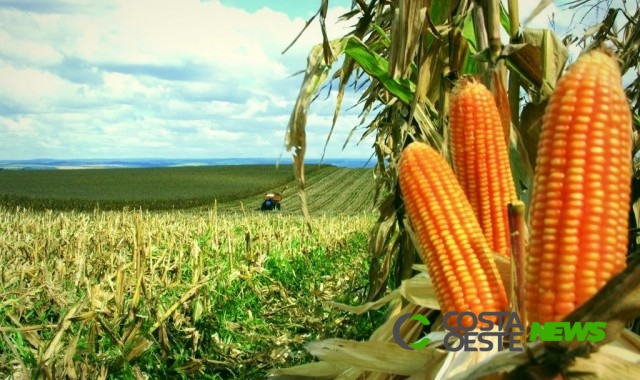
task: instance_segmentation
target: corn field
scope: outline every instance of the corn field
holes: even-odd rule
[[[361,269],[367,266],[366,231],[374,222],[370,214],[317,218],[324,226],[314,237],[306,234],[301,216],[221,213],[215,210],[154,212],[130,211],[58,212],[0,208],[0,282],[0,378],[7,379],[207,378],[260,378],[266,369],[311,360],[301,345],[308,341],[337,334],[363,339],[380,317],[361,318],[330,308],[333,301],[357,304],[363,302],[367,279]]]
[[[640,8],[638,2],[571,0],[557,5],[591,24],[564,32],[528,27],[528,21],[552,3],[542,0],[529,16],[521,14],[518,0],[356,0],[342,18],[353,25],[350,34],[329,41],[323,28],[330,0],[322,0],[317,14],[325,38],[310,52],[300,90],[287,128],[286,147],[293,155],[301,216],[177,212],[99,211],[85,213],[37,212],[20,209],[0,209],[1,298],[0,375],[11,379],[42,378],[257,378],[270,372],[274,379],[626,379],[640,376],[640,314],[640,262],[636,254],[637,216],[632,211],[640,196],[640,176],[631,169],[640,145],[640,66]],[[325,217],[311,211],[307,195],[323,185],[304,176],[306,112],[317,95],[337,80],[337,105],[328,138],[337,122],[345,92],[352,87],[360,96],[361,122],[349,136],[374,137],[376,220],[364,215]],[[445,313],[466,311],[522,314],[527,329],[528,322],[607,323],[601,341],[531,341],[523,352],[504,351],[505,341],[488,351],[446,351]],[[479,126],[463,119],[456,99],[465,83],[481,84],[493,98],[483,107],[476,98],[463,112],[494,120]],[[404,349],[396,339],[415,343],[426,336],[430,340],[420,349]],[[466,135],[494,133],[480,144],[467,146]],[[366,181],[350,183],[349,192],[358,195]],[[351,206],[350,194],[343,194],[340,205]],[[418,317],[396,324],[407,313]],[[585,224],[585,230],[576,234],[576,222]]]

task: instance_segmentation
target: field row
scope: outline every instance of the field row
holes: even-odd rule
[[[360,169],[332,167],[312,172],[305,176],[308,207],[311,213],[317,215],[354,214],[374,211],[374,185],[372,171],[368,169]],[[284,188],[281,213],[301,213],[301,201],[297,191],[297,185],[295,181],[290,183]],[[254,196],[223,204],[218,208],[222,211],[228,211],[257,210],[264,199],[263,194],[259,194]]]

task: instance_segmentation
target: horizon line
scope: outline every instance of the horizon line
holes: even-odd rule
[[[224,160],[228,159],[247,160],[271,160],[280,161],[288,159],[292,161],[293,157],[280,157],[282,158],[274,157],[199,157],[197,158],[193,157],[189,158],[173,157],[121,157],[91,158],[63,158],[41,157],[36,158],[28,158],[16,159],[0,158],[0,161],[42,161],[46,160],[51,161],[67,160],[68,161],[72,160],[76,161],[85,160]],[[309,160],[370,160],[374,157],[305,157],[305,161]]]

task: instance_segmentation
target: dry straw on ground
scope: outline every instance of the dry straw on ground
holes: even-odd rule
[[[366,259],[364,250],[354,252],[349,245],[353,235],[369,228],[372,218],[363,215],[321,218],[325,228],[312,239],[304,236],[305,227],[301,217],[272,214],[219,214],[215,212],[141,212],[137,211],[81,213],[69,212],[36,212],[0,209],[0,281],[0,348],[0,378],[15,379],[39,378],[44,379],[105,379],[118,374],[138,378],[159,377],[197,377],[204,372],[221,377],[258,376],[260,370],[309,359],[297,346],[318,336],[353,330],[346,316],[328,312],[330,302],[343,294],[358,301],[358,296],[352,292],[358,277],[364,281],[360,268]],[[295,268],[306,268],[319,270],[307,279],[296,279]],[[330,256],[350,252],[347,259]],[[317,265],[319,260],[332,264],[324,268]]]

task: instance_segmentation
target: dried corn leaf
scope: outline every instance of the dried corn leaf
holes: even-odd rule
[[[414,119],[417,124],[419,129],[418,131],[429,144],[437,150],[443,152],[446,158],[446,145],[443,137],[439,132],[438,126],[434,121],[435,115],[437,115],[434,105],[430,102],[428,98],[424,98],[417,106],[413,115]],[[427,114],[427,109],[431,113]]]
[[[70,380],[74,380],[78,378],[73,358],[76,352],[77,345],[81,334],[78,332],[71,341],[65,350],[65,354],[63,358],[64,371],[64,375],[66,375],[66,378]]]
[[[331,306],[359,315],[367,312],[371,310],[376,310],[386,305],[391,301],[400,297],[401,295],[400,291],[397,289],[387,295],[375,301],[365,303],[357,306],[353,306],[341,303],[333,302],[330,303]]]
[[[602,347],[600,351],[592,354],[588,358],[579,357],[567,368],[564,379],[626,379],[637,378],[640,374],[640,354],[621,348],[609,345]],[[454,376],[450,380],[502,379],[515,380],[521,379],[527,376],[536,376],[532,378],[555,378],[554,371],[543,363],[537,364],[530,362],[530,358],[526,352],[516,352],[504,351],[494,355],[491,359],[472,367],[468,368]],[[539,342],[528,346],[533,357],[540,358],[544,351],[544,345]],[[544,372],[547,377],[541,377]]]
[[[430,379],[428,380],[434,379],[437,375],[439,368],[435,368],[429,364],[426,364],[423,368],[412,375],[406,378],[403,378],[403,380],[425,380]]]
[[[412,242],[406,231],[403,231],[398,234],[391,252],[397,253],[395,268],[394,273],[395,281],[399,286],[404,281],[410,279],[414,274],[412,267],[418,258],[418,255]]]
[[[307,59],[307,66],[304,78],[289,121],[285,138],[286,150],[290,152],[293,150],[294,170],[298,184],[298,193],[301,200],[301,206],[302,212],[308,227],[311,228],[310,214],[309,214],[306,196],[304,173],[304,158],[306,151],[306,131],[307,115],[310,104],[313,98],[328,77],[330,68],[333,61],[328,64],[324,61],[326,44],[324,43],[313,47]],[[341,54],[350,38],[331,40],[328,45],[332,51],[334,57]]]
[[[6,313],[5,316],[9,318],[14,325],[18,327],[15,328],[11,327],[10,328],[4,327],[0,327],[0,332],[11,331],[16,330],[21,332],[24,337],[34,349],[39,349],[43,343],[40,339],[36,331],[44,328],[54,328],[58,325],[48,325],[22,326],[17,318],[10,313]]]
[[[199,359],[190,359],[176,368],[176,372],[177,372],[189,377],[193,377],[196,374],[200,374],[204,367],[204,363]]]
[[[523,44],[515,46],[509,44],[502,53],[506,58],[509,69],[513,72],[518,73],[521,79],[536,90],[531,93],[536,103],[548,98],[555,87],[555,83],[563,71],[568,58],[568,50],[556,36],[550,31],[546,29],[540,29],[524,28],[522,31]]]
[[[42,356],[38,358],[38,363],[47,363],[48,366],[51,360],[62,347],[62,339],[63,335],[72,324],[71,318],[76,314],[78,310],[82,308],[86,302],[86,299],[80,303],[75,305],[69,309],[59,323],[57,330],[54,336],[49,342]]]
[[[367,380],[400,380],[406,377],[393,374],[387,373],[382,373],[376,372],[374,373],[367,371],[354,368],[349,368],[338,376],[335,380],[360,380],[364,378]]]
[[[392,306],[399,306],[402,304],[398,303],[391,306],[391,311],[386,321],[374,331],[370,338],[370,341],[376,341],[389,342],[393,341],[393,333],[394,325],[400,316],[408,313],[415,314],[425,314],[428,310],[422,307],[410,303],[401,308]],[[400,326],[400,336],[407,342],[415,341],[421,333],[424,327],[421,323],[412,320],[408,320]]]
[[[412,270],[413,269],[420,272],[427,273],[428,273],[428,269],[427,269],[426,265],[422,264],[415,264],[412,266]]]
[[[608,345],[604,346],[599,349],[598,354],[602,354],[604,356],[616,357],[616,358],[632,363],[640,364],[640,352],[635,349],[629,349],[623,348],[613,344],[615,342],[619,342],[624,340],[624,338],[618,338],[617,340]]]
[[[535,166],[537,157],[537,152],[539,137],[541,132],[542,120],[547,103],[546,99],[542,103],[538,104],[531,102],[526,104],[523,109],[520,118],[520,128],[516,131],[519,135],[520,141],[512,141],[513,145],[520,143],[517,148],[523,147],[517,151],[523,151],[527,155],[521,154],[524,164],[528,164],[532,171],[535,170]],[[524,157],[528,158],[528,162],[524,162]]]
[[[493,256],[496,263],[496,266],[502,280],[505,289],[511,289],[512,285],[511,276],[511,263],[510,259],[500,255],[494,253]]]
[[[506,378],[507,374],[513,371],[519,366],[527,364],[529,359],[525,353],[521,352],[503,351],[492,356],[491,360],[486,361],[470,368],[467,368],[446,380],[468,380],[491,379],[501,379]]]
[[[473,368],[479,364],[486,361],[490,361],[491,358],[497,354],[497,350],[487,352],[479,351],[456,351],[448,352],[439,372],[433,377],[431,379],[436,380],[440,380],[456,378],[460,374],[465,372],[469,368]]]
[[[639,336],[631,331],[626,329],[621,332],[619,339],[616,340],[611,344],[620,347],[625,348],[631,351],[640,352],[640,336]]]
[[[614,351],[611,353],[604,351],[592,355],[590,358],[577,358],[575,364],[568,369],[572,374],[566,377],[568,379],[593,380],[608,380],[631,379],[636,379],[640,378],[640,366],[637,361],[633,362],[629,362],[625,357],[622,357],[622,353]]]
[[[340,365],[323,361],[300,365],[295,367],[274,369],[268,371],[269,374],[274,375],[270,379],[282,380],[305,379],[334,379],[341,373],[345,371],[348,367],[344,365]]]
[[[511,116],[508,96],[506,86],[506,67],[502,61],[500,61],[492,73],[491,80],[491,84],[492,94],[495,100],[500,116],[503,128],[503,132],[505,137],[505,149],[509,149],[511,126]]]
[[[419,273],[411,278],[402,282],[400,287],[387,295],[377,300],[360,305],[354,306],[333,302],[331,305],[346,311],[357,314],[362,314],[371,310],[376,310],[394,300],[402,296],[407,300],[412,303],[429,309],[436,310],[440,309],[436,294],[431,281],[427,273]],[[422,268],[426,269],[423,265]]]
[[[331,127],[326,140],[321,159],[324,159],[327,147],[335,127],[344,96],[345,89],[356,67],[356,63],[351,57],[347,55],[342,66],[334,76],[340,78],[339,86],[336,97],[336,105]],[[373,42],[370,45],[374,51],[378,51],[378,48],[385,48],[389,46],[390,40],[386,33],[375,24],[370,25],[378,32],[382,42],[381,44]],[[362,39],[369,31],[369,22],[359,22],[353,34],[357,38]],[[362,12],[356,9],[341,16],[340,20],[346,20]],[[343,150],[350,140],[355,129],[354,127],[345,140]],[[359,7],[363,10],[368,8],[361,3]],[[326,43],[326,34],[323,35],[323,43]],[[321,19],[322,27],[324,32],[324,22],[322,17]],[[356,88],[357,78],[352,87]],[[364,117],[361,123],[364,123]],[[365,105],[365,110],[368,108]]]
[[[536,17],[547,7],[554,2],[552,1],[554,0],[541,0],[531,13],[523,23],[525,25],[535,18]]]
[[[438,366],[446,356],[444,352],[427,347],[420,350],[405,350],[394,342],[367,341],[361,342],[339,339],[329,339],[324,341],[308,343],[307,349],[311,354],[325,361],[363,369],[368,371],[399,374],[408,376],[419,371],[428,363],[434,366]]]
[[[404,79],[408,78],[412,70],[412,65],[419,46],[418,42],[424,28],[427,8],[429,1],[423,0],[400,0],[394,11],[394,17],[391,26],[391,42],[389,56],[389,75],[395,79],[400,78]]]
[[[181,298],[169,307],[157,320],[150,329],[149,332],[150,334],[154,332],[166,320],[170,317],[172,313],[176,311],[180,305],[184,303],[196,295],[205,284],[206,286],[209,282],[209,279],[205,279],[198,284],[194,286],[181,296]]]
[[[525,216],[525,207],[524,202],[516,201],[508,205],[508,215],[511,251],[510,259],[511,261],[511,286],[506,289],[509,294],[510,300],[510,308],[512,312],[516,312],[520,317],[522,322],[526,327],[527,321],[521,319],[525,317],[524,308],[524,297],[525,259],[527,236]]]
[[[154,345],[153,342],[143,337],[139,337],[136,341],[128,346],[125,350],[125,358],[128,363],[136,359]]]
[[[399,289],[401,295],[410,302],[420,306],[434,310],[439,310],[440,308],[435,290],[431,281],[427,273],[420,273],[408,280],[403,281]]]
[[[428,49],[423,46],[420,55],[421,60],[418,72],[416,98],[412,107],[412,115],[416,110],[417,100],[423,101],[431,99],[436,99],[440,98],[442,73],[444,70],[444,62],[440,59],[436,53],[441,49],[444,43],[443,40],[436,39]]]
[[[349,79],[355,67],[355,62],[351,57],[347,56],[341,68],[336,73],[340,79],[340,81],[336,97],[336,104],[332,121],[331,127],[327,136],[321,157],[321,161],[323,160],[330,140],[334,130],[344,97],[344,93]],[[346,139],[342,148],[344,149],[350,140],[351,134]],[[352,132],[356,129],[354,128]]]
[[[397,216],[394,208],[395,202],[395,194],[388,195],[378,208],[380,215],[370,235],[369,246],[369,251],[371,256],[369,274],[369,288],[367,300],[371,302],[381,294],[383,293],[386,287],[386,279],[388,275],[388,265],[384,265],[390,260],[390,253],[387,247],[388,242],[392,239],[396,229]]]

